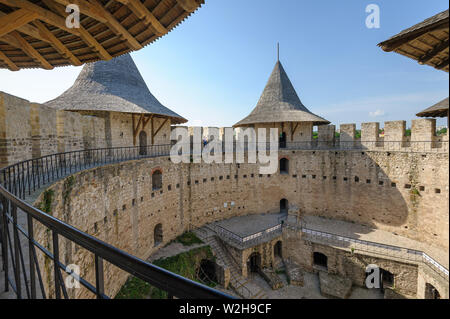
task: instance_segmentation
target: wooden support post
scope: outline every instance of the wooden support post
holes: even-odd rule
[[[153,146],[154,144],[154,138],[166,123],[167,123],[168,119],[168,118],[165,119],[162,124],[158,127],[156,131],[154,129],[154,124],[153,117],[152,115],[151,122],[152,120],[151,127],[151,142]]]
[[[299,124],[298,121],[295,126],[294,128],[293,123],[293,122],[291,122],[291,141],[293,141],[294,134],[296,131]]]

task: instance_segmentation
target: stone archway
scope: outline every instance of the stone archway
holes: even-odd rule
[[[393,288],[394,286],[394,275],[390,272],[389,271],[382,268],[380,268],[380,274],[381,278],[380,279],[383,290],[385,288]]]
[[[254,252],[248,257],[247,264],[247,272],[248,274],[253,273],[258,273],[260,268],[261,268],[261,254],[258,252]]]
[[[279,161],[279,166],[280,174],[288,174],[289,172],[289,160],[286,158],[281,158]]]
[[[139,134],[139,155],[147,155],[147,135],[145,131],[141,131]]]
[[[439,292],[432,284],[428,283],[426,283],[425,288],[425,299],[441,299],[440,293]]]
[[[280,200],[280,213],[283,213],[287,214],[288,212],[289,207],[289,203],[287,199],[284,198]]]
[[[153,191],[162,189],[162,172],[159,170],[155,170],[152,175],[152,189]]]
[[[286,148],[286,143],[287,137],[286,139],[286,134],[287,133],[284,132],[280,133],[279,142],[279,148]]]
[[[313,255],[313,260],[314,266],[322,268],[326,270],[328,270],[328,258],[325,254],[318,252],[314,252]]]
[[[277,258],[277,257],[282,258],[282,242],[280,239],[279,242],[278,240],[274,246],[274,257]]]
[[[163,228],[161,223],[160,223],[156,225],[154,229],[154,247],[156,247],[160,245],[163,241]]]

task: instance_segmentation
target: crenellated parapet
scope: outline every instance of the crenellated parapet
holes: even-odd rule
[[[346,124],[340,124],[338,132],[335,125],[322,125],[317,127],[317,135],[312,134],[305,139],[305,136],[287,135],[285,146],[280,142],[280,149],[317,150],[324,150],[328,149],[339,150],[362,150],[385,151],[420,152],[448,152],[448,134],[436,136],[436,119],[413,119],[410,134],[407,134],[406,121],[390,121],[383,123],[384,128],[380,130],[381,124],[377,122],[362,123],[358,131],[356,124],[352,123]],[[187,127],[192,143],[195,129],[200,137],[209,141],[214,132],[218,132],[220,141],[225,141],[224,135],[226,129],[233,130],[233,128],[217,127]],[[250,128],[234,128],[234,141],[246,137],[245,130]],[[278,133],[281,137],[282,128],[277,125]],[[259,128],[264,128],[268,130],[273,127],[268,126]]]

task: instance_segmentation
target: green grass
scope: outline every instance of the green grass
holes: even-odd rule
[[[193,232],[187,232],[177,237],[175,241],[181,243],[185,246],[191,246],[195,244],[201,244],[204,242],[198,238]]]
[[[196,277],[197,270],[200,264],[203,259],[214,260],[214,257],[212,252],[210,246],[203,246],[171,257],[155,260],[153,264],[190,279],[199,282]],[[167,298],[167,293],[133,276],[131,276],[115,297],[117,299],[163,299]],[[213,287],[217,284],[213,283],[208,286]]]

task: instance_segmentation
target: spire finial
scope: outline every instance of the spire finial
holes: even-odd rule
[[[277,62],[279,62],[279,42],[277,42]]]

